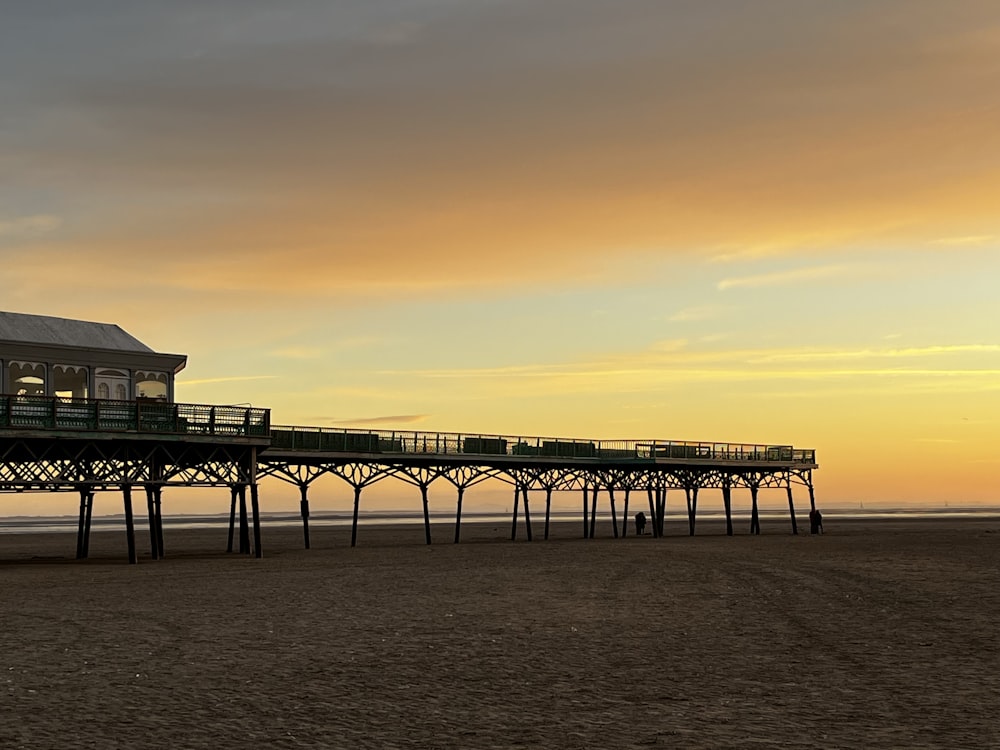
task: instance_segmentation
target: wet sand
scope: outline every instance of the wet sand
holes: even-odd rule
[[[579,523],[559,523],[548,542],[510,542],[508,525],[463,526],[465,544],[451,545],[452,526],[435,525],[435,545],[424,546],[422,526],[362,527],[357,549],[349,549],[349,529],[314,528],[312,551],[303,551],[300,528],[264,528],[264,560],[224,554],[226,530],[166,530],[167,560],[152,562],[142,533],[140,565],[126,565],[124,532],[93,532],[90,560],[74,562],[75,533],[0,535],[0,748],[416,747],[421,748],[833,747],[837,748],[1000,748],[1000,520],[836,522],[828,517],[825,536],[790,536],[785,524],[765,523],[762,537],[724,537],[720,524],[702,523],[693,539],[676,526],[667,538],[580,539]]]

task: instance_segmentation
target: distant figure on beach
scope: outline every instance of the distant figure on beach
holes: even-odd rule
[[[810,534],[823,534],[822,515],[818,509],[814,509],[809,513],[810,527]]]
[[[646,524],[646,518],[643,512],[639,511],[635,517],[635,523],[636,531],[637,535],[643,535]]]

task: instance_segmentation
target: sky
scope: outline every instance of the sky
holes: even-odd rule
[[[994,0],[597,0],[133,1],[0,1],[0,309],[116,323],[157,350],[190,356],[175,390],[181,402],[267,405],[276,424],[611,438],[653,438],[790,444],[817,450],[816,494],[827,506],[1000,504],[1000,294],[1000,9]],[[348,502],[350,488],[329,486],[330,507]]]

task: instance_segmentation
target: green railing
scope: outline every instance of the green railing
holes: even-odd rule
[[[125,432],[236,437],[270,437],[270,410],[261,408],[167,403],[149,400],[125,401],[6,395],[0,397],[0,429],[37,430],[67,430],[113,432]]]
[[[788,445],[774,445],[664,440],[592,440],[454,433],[357,430],[291,426],[274,426],[271,431],[272,448],[301,451],[314,451],[374,454],[407,454],[464,455],[584,459],[623,461],[691,460],[698,461],[744,461],[815,464],[815,451],[811,449],[796,449]]]

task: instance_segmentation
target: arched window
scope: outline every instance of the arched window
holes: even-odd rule
[[[126,371],[104,368],[98,368],[95,372],[96,389],[99,398],[112,398],[112,394],[116,400],[124,401],[129,399],[130,379],[130,374]]]

